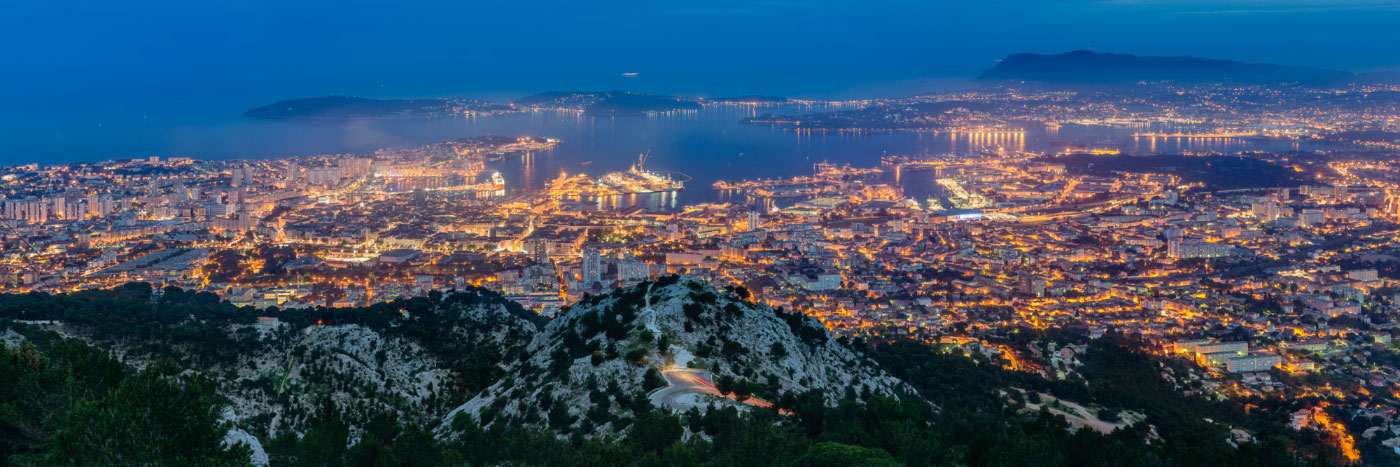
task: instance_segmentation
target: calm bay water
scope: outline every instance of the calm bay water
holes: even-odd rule
[[[1121,144],[1126,151],[1176,153],[1187,151],[1291,150],[1292,143],[1241,139],[1171,140],[1133,139],[1132,132],[1163,129],[1067,125],[1054,132],[1034,128],[1023,135],[993,135],[973,136],[931,132],[797,133],[766,126],[739,124],[742,118],[764,113],[799,113],[838,110],[834,107],[785,105],[764,107],[718,106],[692,112],[610,118],[591,117],[569,112],[543,111],[499,116],[329,121],[267,121],[217,115],[174,118],[134,114],[97,121],[0,121],[0,136],[6,140],[0,151],[0,162],[11,164],[37,162],[43,164],[153,156],[211,159],[253,158],[370,152],[382,148],[411,146],[477,135],[542,136],[563,139],[563,143],[553,150],[496,163],[493,167],[505,176],[509,187],[539,187],[562,171],[595,175],[629,168],[643,152],[651,153],[645,168],[691,178],[685,191],[673,196],[654,195],[620,202],[662,207],[717,200],[718,194],[709,187],[714,181],[785,177],[810,173],[817,162],[877,167],[881,156],[889,154],[963,154],[985,151],[1043,150],[1054,141]],[[920,198],[939,193],[930,175],[908,174],[900,181],[909,196]]]

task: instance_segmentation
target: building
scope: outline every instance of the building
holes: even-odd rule
[[[1324,223],[1326,219],[1325,211],[1321,209],[1302,209],[1299,214],[1297,223],[1299,227],[1305,227]]]
[[[1227,351],[1214,351],[1212,352],[1201,352],[1196,354],[1197,363],[1203,366],[1216,367],[1225,365],[1231,359],[1243,356],[1239,352]]]
[[[348,177],[355,177],[362,176],[369,173],[372,162],[369,158],[346,158],[339,161],[338,165],[341,170],[341,175]]]
[[[1190,340],[1179,341],[1172,343],[1172,351],[1176,353],[1182,353],[1195,352],[1197,347],[1202,344],[1206,344],[1212,342],[1208,339],[1194,339]]]
[[[801,281],[801,285],[808,290],[817,291],[825,291],[836,290],[840,288],[842,283],[842,276],[839,274],[826,273],[828,274],[819,274],[814,278],[809,278],[803,277]]]
[[[1366,291],[1362,289],[1345,285],[1339,284],[1331,287],[1330,291],[1345,300],[1356,303],[1364,303],[1366,300]]]
[[[1172,345],[1172,350],[1177,353],[1198,353],[1202,354],[1220,352],[1233,352],[1239,355],[1243,355],[1248,353],[1248,342],[1215,342],[1209,339],[1193,339],[1174,342]]]
[[[1018,292],[1025,295],[1039,297],[1043,297],[1045,293],[1045,281],[1036,275],[1024,273],[1019,276]]]
[[[623,259],[618,264],[618,271],[619,281],[626,282],[639,281],[644,280],[650,277],[650,268],[647,263],[633,259]]]
[[[246,183],[247,171],[244,167],[234,167],[231,171],[231,180],[230,185],[233,187],[239,187]]]
[[[412,249],[395,249],[383,253],[375,260],[382,264],[403,264],[419,257],[422,252]]]
[[[1174,259],[1213,258],[1228,257],[1230,254],[1231,245],[1224,243],[1208,242],[1197,239],[1176,239],[1168,242],[1168,256]]]
[[[203,206],[207,217],[212,218],[229,216],[237,212],[237,205],[230,203],[208,203]]]
[[[599,250],[592,248],[588,248],[583,250],[582,273],[582,278],[585,285],[590,286],[596,282],[601,282],[602,278],[601,263],[601,256]]]
[[[1281,207],[1277,202],[1271,201],[1254,202],[1251,206],[1251,210],[1254,216],[1265,222],[1278,219],[1281,215]]]
[[[1363,281],[1375,281],[1379,280],[1378,269],[1359,269],[1357,270],[1352,270],[1347,272],[1348,278],[1352,280]]]
[[[548,243],[545,238],[536,236],[531,239],[530,246],[530,252],[532,260],[538,264],[548,263],[549,259],[549,254]]]
[[[1233,373],[1240,373],[1264,371],[1282,364],[1282,356],[1274,354],[1255,354],[1230,358],[1225,361],[1226,371]]]
[[[1233,342],[1224,342],[1204,343],[1196,345],[1196,352],[1204,354],[1208,353],[1225,352],[1231,352],[1240,355],[1244,355],[1248,353],[1249,348],[1247,342],[1239,341]]]
[[[333,184],[339,182],[342,176],[340,167],[317,167],[307,169],[305,178],[307,183],[314,184]]]
[[[31,198],[17,200],[9,199],[4,201],[3,211],[5,219],[16,220],[26,220],[35,223],[41,224],[45,222],[49,219],[51,212],[51,204],[40,200]]]

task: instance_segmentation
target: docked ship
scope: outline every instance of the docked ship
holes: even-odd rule
[[[653,171],[645,170],[644,167],[648,154],[644,153],[639,158],[638,162],[634,164],[626,171],[612,172],[604,175],[598,179],[598,185],[614,195],[638,194],[680,191],[684,189],[684,181],[674,180],[669,174],[663,175]]]

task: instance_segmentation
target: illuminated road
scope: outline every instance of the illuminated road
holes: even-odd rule
[[[653,405],[683,412],[693,407],[702,407],[707,405],[704,400],[696,395],[723,397],[738,401],[734,396],[722,396],[718,390],[709,380],[713,378],[707,371],[692,369],[669,369],[662,371],[663,378],[668,382],[669,386],[654,393],[650,396],[650,400]],[[766,408],[774,407],[771,403],[755,398],[747,398],[740,403]]]
[[[699,394],[719,397],[719,392],[708,384],[709,374],[703,370],[683,369],[671,369],[662,372],[662,376],[670,386],[653,393],[650,397],[652,404],[656,406],[665,407],[678,411],[684,411],[698,405],[696,398],[683,398],[684,395]]]

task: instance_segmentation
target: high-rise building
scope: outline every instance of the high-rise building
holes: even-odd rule
[[[356,177],[364,175],[368,173],[372,163],[371,159],[365,158],[346,158],[339,161],[338,165],[341,169],[342,176],[347,177]]]
[[[65,213],[66,201],[64,197],[59,196],[51,199],[52,206],[49,211],[53,217],[60,219],[66,219]]]
[[[534,262],[539,264],[543,264],[549,262],[548,244],[544,237],[534,237],[531,242],[530,251],[531,256]]]
[[[98,198],[98,216],[105,216],[110,214],[116,210],[116,202],[110,194],[104,194]]]
[[[307,169],[305,176],[307,183],[314,184],[333,184],[339,182],[342,178],[342,169],[339,167],[315,167]]]
[[[1280,217],[1281,213],[1280,205],[1276,202],[1269,200],[1252,203],[1251,209],[1254,216],[1266,222],[1275,220]]]
[[[1400,193],[1393,192],[1388,190],[1386,196],[1386,215],[1391,218],[1396,219],[1400,219]]]
[[[1305,227],[1324,223],[1326,219],[1325,211],[1321,209],[1302,209],[1298,216],[1298,225],[1301,227]]]
[[[25,199],[10,199],[4,200],[4,215],[5,219],[19,220],[25,220],[34,223],[41,224],[45,222],[50,218],[51,210],[51,204],[40,199],[29,198]]]
[[[596,282],[601,282],[602,273],[601,270],[601,256],[599,250],[593,248],[583,249],[582,273],[584,284],[590,286]]]
[[[760,229],[761,225],[761,219],[759,213],[756,211],[750,211],[747,215],[747,229],[750,231],[755,231]]]
[[[1027,273],[1022,273],[1019,277],[1018,291],[1023,294],[1038,297],[1043,297],[1045,293],[1045,281],[1036,275]]]

